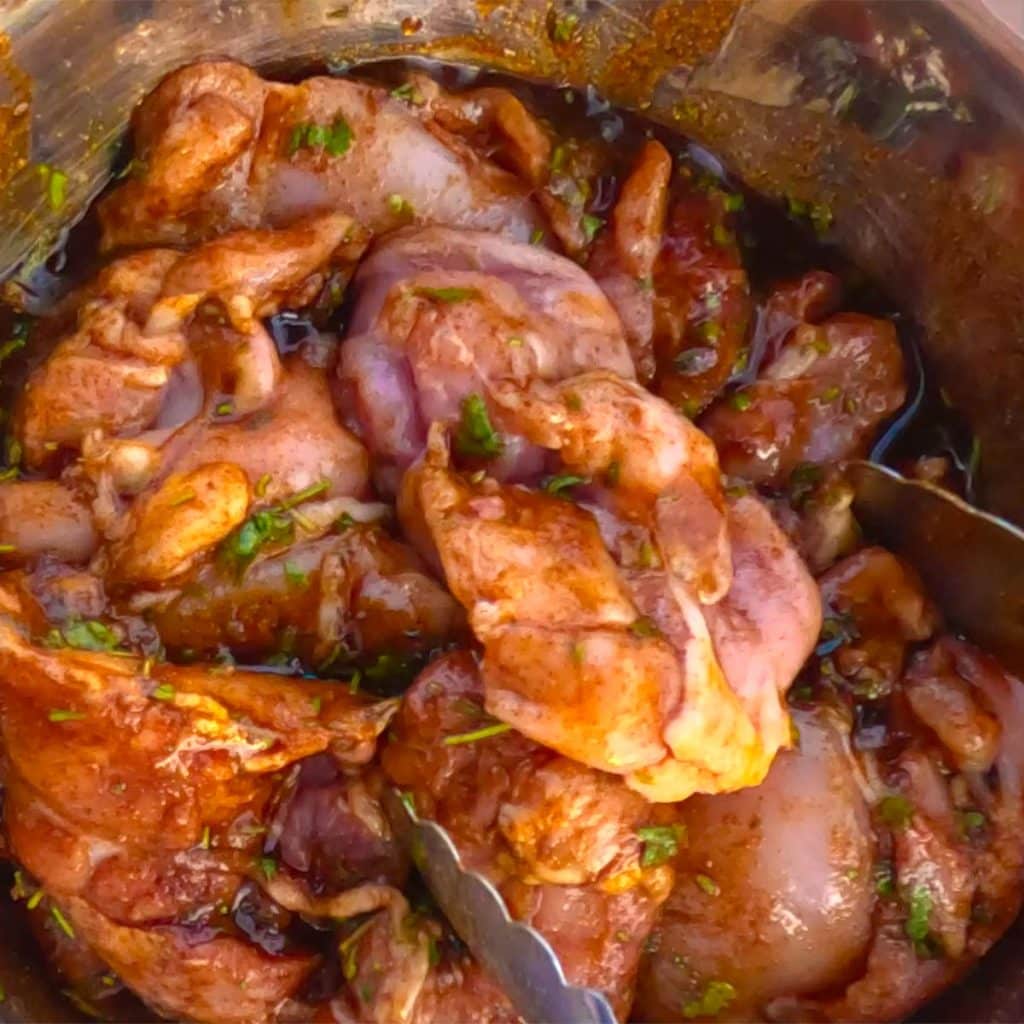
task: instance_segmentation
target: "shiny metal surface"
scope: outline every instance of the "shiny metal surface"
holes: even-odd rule
[[[997,655],[1012,671],[1024,676],[1024,532],[1006,521],[978,510],[947,491],[921,481],[907,479],[891,469],[864,461],[850,466],[849,475],[855,488],[854,510],[859,521],[870,536],[903,557],[915,567],[948,621],[981,647]]]
[[[449,834],[438,823],[417,817],[403,801],[395,799],[397,813],[403,816],[407,827],[406,837],[412,858],[443,912],[471,951],[499,982],[524,1020],[549,1024],[616,1024],[616,1018],[604,994],[569,984],[551,944],[534,929],[511,919],[497,890],[483,875],[465,868]]]

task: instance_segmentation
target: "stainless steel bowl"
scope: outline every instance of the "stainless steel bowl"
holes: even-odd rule
[[[378,58],[415,55],[473,63],[555,84],[591,85],[613,101],[707,144],[740,178],[767,196],[829,211],[829,239],[889,292],[920,326],[928,367],[981,439],[979,503],[1024,524],[1024,230],[1009,230],[1009,192],[980,192],[969,171],[979,154],[999,166],[1000,154],[1013,155],[1024,167],[1024,45],[1010,26],[1024,32],[1023,0],[990,0],[1006,21],[972,0],[467,0],[0,0],[0,273],[12,288],[57,245],[67,224],[80,216],[109,178],[112,158],[134,104],[165,72],[196,58],[226,55],[284,75]],[[926,1010],[927,1020],[1024,1020],[1024,931],[1018,926],[959,987]],[[0,934],[0,1021],[57,1021],[75,1017],[6,916]],[[579,16],[579,43],[567,50],[549,32],[559,9]],[[66,200],[53,203],[40,164],[68,175]],[[880,58],[876,74],[849,59],[873,49]]]

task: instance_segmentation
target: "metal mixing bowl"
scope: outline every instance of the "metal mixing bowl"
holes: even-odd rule
[[[132,105],[168,70],[201,57],[227,55],[275,73],[342,69],[363,59],[415,55],[473,63],[551,83],[593,86],[610,99],[703,142],[750,186],[771,198],[829,211],[828,239],[885,288],[920,327],[928,369],[980,438],[979,503],[1024,524],[1024,230],[1008,230],[1007,191],[980,194],[964,171],[975,155],[1024,163],[1024,48],[1019,37],[975,0],[557,0],[233,0],[0,0],[0,273],[13,288],[59,244],[61,234],[105,184]],[[926,1010],[926,1020],[1024,1020],[1024,931],[1017,927],[964,982]],[[0,907],[0,981],[7,996],[0,1004],[0,1021],[58,1021],[76,1017],[17,932],[12,913]],[[881,43],[922,56],[878,74],[850,58]],[[55,210],[41,182],[41,163],[68,174],[67,199]],[[566,12],[578,16],[578,32],[570,48],[553,39],[553,20]],[[1022,0],[990,0],[1012,20],[1024,31]]]

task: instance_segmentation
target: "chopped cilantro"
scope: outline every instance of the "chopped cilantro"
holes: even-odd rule
[[[241,576],[262,549],[270,545],[281,544],[290,544],[294,539],[295,524],[293,518],[276,509],[267,509],[255,513],[248,518],[221,542],[220,551],[223,558],[235,567],[237,575]]]
[[[293,126],[288,143],[288,155],[292,156],[301,149],[322,149],[331,157],[343,155],[350,147],[353,136],[352,130],[343,115],[338,114],[329,127],[311,122],[300,122]]]
[[[452,286],[448,287],[425,287],[421,286],[413,289],[413,294],[419,297],[425,298],[444,303],[457,303],[479,297],[477,288]]]
[[[723,198],[723,206],[726,211],[731,213],[741,211],[745,204],[743,193],[726,193]]]
[[[717,882],[709,876],[705,874],[696,874],[695,881],[698,887],[706,894],[710,896],[717,896],[721,894],[721,889]]]
[[[395,215],[403,215],[414,216],[414,211],[412,205],[406,198],[399,194],[394,193],[388,196],[388,207]]]
[[[257,861],[257,866],[267,881],[272,880],[278,872],[278,863],[272,856],[262,856]]]
[[[536,228],[531,233],[529,240],[530,244],[535,246],[543,243],[545,238],[545,233],[543,228]]]
[[[567,491],[577,486],[589,483],[588,478],[570,474],[554,475],[546,481],[543,486],[544,491],[552,496],[566,500],[570,500],[571,496]]]
[[[289,584],[298,588],[305,589],[309,584],[309,574],[303,570],[298,564],[288,559],[284,564],[284,573]]]
[[[551,25],[550,34],[551,39],[556,43],[565,44],[571,41],[578,27],[579,21],[579,15],[573,12],[568,12],[555,17]]]
[[[175,687],[168,683],[161,683],[151,691],[150,695],[153,699],[166,702],[173,701],[176,695]]]
[[[585,237],[588,243],[592,242],[599,230],[603,227],[605,223],[604,219],[594,215],[588,214],[584,214],[582,218],[582,225]]]
[[[747,392],[741,390],[733,393],[729,399],[731,407],[736,410],[742,412],[748,410],[754,402]]]
[[[683,1014],[686,1019],[693,1019],[699,1017],[715,1017],[731,1004],[736,996],[736,989],[728,982],[715,980],[708,983],[700,996],[686,1003],[683,1008]]]
[[[391,90],[390,95],[395,98],[411,104],[415,106],[419,106],[425,104],[425,99],[412,82],[407,82]]]
[[[272,481],[272,477],[270,473],[263,473],[257,481],[254,491],[255,495],[260,498],[264,497],[270,484]]]
[[[667,862],[677,855],[680,847],[686,845],[686,827],[682,824],[675,824],[668,826],[646,826],[637,829],[637,834],[643,845],[641,863],[642,867],[655,867]]]
[[[322,478],[320,481],[305,488],[283,500],[278,507],[282,511],[288,511],[328,491],[330,487],[330,481]]]
[[[987,826],[987,819],[984,813],[976,810],[967,810],[960,813],[958,817],[961,832],[967,836],[980,832]]]
[[[893,828],[902,829],[908,825],[913,815],[913,806],[907,798],[900,794],[891,794],[886,796],[878,803],[877,808],[879,815],[883,822]]]
[[[12,326],[11,337],[0,346],[0,364],[15,352],[25,347],[30,333],[30,321],[25,317],[17,317]]]
[[[716,223],[713,228],[712,233],[713,242],[720,247],[728,247],[734,244],[735,240],[733,233],[724,225],[720,223]]]
[[[399,797],[400,801],[410,816],[414,818],[417,816],[414,795],[408,791],[399,791]]]
[[[35,891],[27,900],[26,907],[29,911],[36,909],[42,901],[45,894],[41,888]]]
[[[441,962],[441,955],[437,940],[435,936],[429,935],[427,940],[428,950],[428,963],[430,967],[435,967]]]
[[[466,744],[475,742],[505,733],[511,730],[512,726],[506,723],[499,722],[470,732],[446,736],[443,741],[443,745],[450,746]]]
[[[886,861],[876,864],[874,871],[875,890],[878,895],[882,897],[892,896],[895,890],[892,865]]]
[[[64,709],[53,709],[48,714],[48,721],[58,723],[85,719],[86,715],[82,712]]]
[[[38,170],[45,189],[50,208],[54,211],[59,211],[65,203],[68,177],[65,172],[45,164],[40,164]]]
[[[51,905],[51,915],[61,930],[68,938],[73,940],[76,938],[76,934],[70,923],[60,909],[55,905]]]
[[[120,637],[104,624],[96,620],[69,620],[64,626],[49,630],[45,642],[48,647],[70,647],[76,649],[97,652],[113,652],[121,645]]]
[[[502,439],[491,424],[486,404],[480,395],[475,393],[467,396],[462,403],[462,414],[458,430],[455,436],[455,447],[460,455],[484,458],[494,458],[500,455],[505,447]]]
[[[904,927],[905,933],[914,943],[919,953],[926,949],[926,943],[930,933],[930,918],[933,902],[930,892],[923,886],[918,885],[911,890],[907,903],[907,917]]]
[[[362,672],[357,669],[349,679],[348,688],[350,694],[356,694],[359,692],[362,678]]]
[[[214,411],[216,416],[230,416],[234,411],[234,405],[232,400],[226,400],[216,404]]]

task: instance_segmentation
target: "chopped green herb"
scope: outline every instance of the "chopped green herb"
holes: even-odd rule
[[[263,473],[257,481],[254,491],[255,495],[260,498],[264,497],[272,480],[272,476],[268,473]]]
[[[987,817],[981,812],[976,810],[960,811],[959,818],[960,830],[965,835],[975,834],[983,830],[987,824]]]
[[[604,219],[594,215],[588,214],[584,214],[582,218],[582,226],[587,243],[591,243],[599,230],[603,227],[605,223]]]
[[[435,967],[441,962],[441,954],[437,940],[434,935],[429,935],[427,940],[428,952],[428,963],[430,967]]]
[[[60,909],[55,905],[51,905],[51,915],[63,933],[69,938],[73,940],[76,938],[76,933]]]
[[[344,532],[356,524],[354,517],[349,512],[344,512],[334,521],[334,529],[339,533]]]
[[[920,953],[930,933],[930,919],[933,903],[931,895],[927,888],[919,885],[914,887],[910,892],[907,907],[907,917],[904,928],[906,935],[913,941]]]
[[[831,226],[833,222],[833,214],[831,208],[826,204],[820,203],[816,203],[812,205],[810,212],[810,219],[813,227],[818,234],[825,234]]]
[[[322,696],[316,695],[310,699],[310,705],[314,715],[318,717],[321,712],[322,708]]]
[[[194,500],[197,496],[196,491],[192,488],[187,488],[182,491],[170,501],[170,507],[178,507]]]
[[[24,317],[18,317],[13,324],[11,337],[0,346],[0,364],[15,352],[25,347],[30,333],[30,321]]]
[[[63,206],[66,198],[67,176],[65,172],[42,163],[38,169],[45,188],[50,208],[54,211],[60,210]]]
[[[652,291],[654,286],[652,275],[647,275],[637,279],[637,283],[643,292],[648,293]]]
[[[635,636],[643,638],[648,637],[656,637],[662,635],[659,629],[652,619],[646,616],[642,616],[630,624],[629,628],[631,633]]]
[[[589,483],[589,478],[568,474],[552,476],[544,483],[543,488],[546,493],[565,500],[570,500],[571,496],[568,491],[577,486]]]
[[[0,555],[14,553],[17,549],[14,544],[6,543],[2,543],[0,546]]]
[[[292,518],[275,509],[257,511],[247,519],[221,543],[220,552],[225,559],[234,565],[239,576],[243,575],[245,570],[263,548],[280,543],[290,544],[294,538],[295,525]]]
[[[37,908],[42,901],[45,894],[41,888],[35,891],[29,898],[26,903],[26,908],[31,911]]]
[[[809,207],[807,203],[793,196],[787,196],[787,204],[788,210],[791,215],[798,217],[806,216],[809,211]]]
[[[491,424],[486,405],[480,394],[469,394],[463,401],[461,420],[455,438],[455,447],[460,455],[492,459],[500,455],[504,448],[504,442]]]
[[[748,393],[744,391],[737,391],[732,394],[729,400],[731,407],[738,411],[743,412],[749,409],[754,402]]]
[[[358,965],[356,957],[359,941],[375,920],[371,917],[356,928],[339,944],[339,953],[342,959],[343,975],[349,982],[354,979],[358,970]]]
[[[204,850],[209,850],[211,847],[211,830],[209,825],[205,825],[203,829],[199,847]]]
[[[282,511],[288,511],[328,491],[330,487],[330,480],[323,479],[314,484],[309,486],[292,495],[281,502],[278,507]]]
[[[638,552],[638,565],[642,568],[651,568],[660,564],[660,559],[656,550],[649,540],[644,540],[640,546]]]
[[[565,406],[571,411],[577,412],[581,411],[583,407],[583,403],[579,394],[573,390],[565,394],[564,399]]]
[[[416,106],[425,104],[425,99],[413,83],[407,82],[391,90],[390,96]]]
[[[362,676],[361,671],[357,669],[350,678],[348,686],[349,691],[351,694],[355,694],[359,692]]]
[[[543,228],[536,228],[531,233],[529,241],[531,245],[539,245],[543,243],[545,238],[545,233]]]
[[[288,559],[284,564],[284,572],[287,580],[290,585],[304,589],[309,586],[309,574],[305,571],[296,563]]]
[[[120,637],[105,625],[97,620],[71,620],[59,629],[52,629],[46,638],[46,645],[52,647],[70,647],[76,649],[97,652],[112,652],[120,646]]]
[[[520,348],[523,346],[524,342],[522,338],[517,336],[512,336],[507,339],[507,343],[509,347],[516,348]]]
[[[82,712],[64,709],[53,709],[48,714],[48,721],[58,723],[85,719],[86,715]]]
[[[567,12],[554,18],[550,33],[552,40],[557,43],[564,44],[571,41],[577,29],[579,21],[579,15],[573,12]]]
[[[170,683],[161,683],[151,691],[150,696],[154,699],[167,702],[173,701],[176,695],[176,690]]]
[[[399,798],[409,815],[415,818],[417,815],[414,796],[410,791],[400,791]]]
[[[506,723],[499,722],[480,729],[465,733],[446,736],[443,741],[443,745],[450,746],[472,743],[511,731],[512,726]]]
[[[701,324],[699,328],[699,332],[704,339],[712,343],[716,343],[720,339],[722,330],[720,324],[712,319]]]
[[[685,824],[674,824],[669,826],[646,826],[637,829],[637,835],[644,845],[640,863],[644,867],[658,866],[676,857],[681,846],[686,846],[687,837]]]
[[[350,147],[353,135],[350,126],[344,117],[339,114],[329,127],[310,122],[301,122],[294,125],[289,137],[288,155],[292,156],[301,149],[324,149],[328,155],[333,157],[343,155]]]
[[[693,1019],[699,1017],[715,1017],[730,1005],[736,999],[736,990],[730,983],[716,980],[708,983],[699,997],[686,1003],[683,1008],[683,1014],[686,1019]]]
[[[723,198],[723,208],[728,212],[732,213],[737,212],[743,209],[745,204],[745,200],[742,193],[726,193]]]
[[[824,390],[820,396],[820,403],[827,404],[834,402],[838,398],[839,398],[842,392],[838,386],[834,385]]]
[[[712,896],[718,896],[721,892],[720,886],[709,876],[705,874],[696,874],[695,881],[698,887],[706,894]]]
[[[414,210],[410,202],[400,194],[394,193],[388,196],[388,205],[390,210],[397,215],[403,215],[414,216]]]
[[[575,665],[582,665],[585,660],[585,644],[582,642],[577,642],[570,645],[570,658]]]
[[[233,401],[229,400],[225,400],[216,404],[214,411],[216,416],[230,416],[234,411]]]
[[[605,472],[605,480],[608,486],[613,488],[618,486],[621,476],[621,463],[617,460],[613,460],[608,466]]]
[[[476,288],[452,286],[448,287],[426,287],[420,286],[413,289],[413,295],[444,303],[457,303],[479,297],[479,292]]]
[[[891,827],[901,829],[908,825],[913,815],[913,806],[905,796],[898,794],[889,794],[878,803],[877,808],[879,815],[883,822]]]
[[[271,880],[278,874],[278,863],[272,856],[262,856],[257,861],[257,866],[267,881]]]

